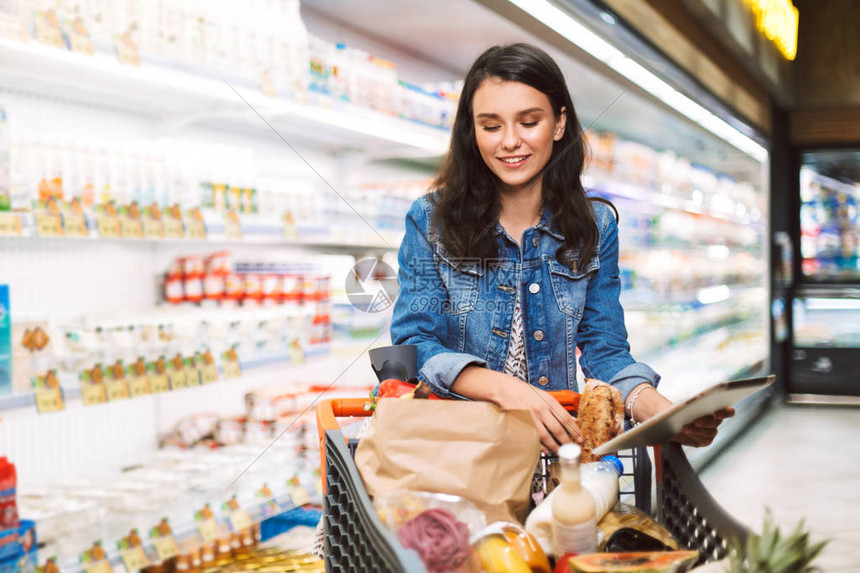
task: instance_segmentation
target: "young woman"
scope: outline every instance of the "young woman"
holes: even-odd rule
[[[416,200],[406,217],[406,234],[399,253],[400,294],[395,304],[391,333],[392,343],[417,345],[419,376],[443,397],[452,392],[468,398],[493,402],[501,407],[528,409],[537,423],[544,449],[555,452],[560,444],[580,441],[575,420],[546,391],[576,388],[576,348],[581,350],[580,364],[586,377],[603,380],[621,390],[627,416],[636,423],[672,405],[656,388],[661,376],[631,357],[620,302],[617,226],[613,208],[587,198],[581,182],[586,155],[582,132],[561,70],[545,52],[526,43],[490,48],[477,59],[466,76],[456,116],[448,156],[431,193]],[[711,443],[722,419],[734,413],[729,409],[695,421],[674,439],[682,443],[699,446]]]

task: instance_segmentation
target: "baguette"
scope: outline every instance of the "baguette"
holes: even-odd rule
[[[624,416],[622,395],[618,389],[604,382],[593,379],[587,379],[584,390],[581,397],[578,416],[579,428],[583,438],[582,463],[587,463],[600,460],[601,456],[595,455],[593,449],[623,433],[623,424]]]

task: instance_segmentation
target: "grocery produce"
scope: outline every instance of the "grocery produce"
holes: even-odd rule
[[[761,535],[751,534],[743,547],[735,547],[731,553],[731,573],[805,573],[819,570],[811,566],[812,562],[829,542],[810,543],[810,534],[804,531],[804,520],[800,521],[791,533],[783,537],[779,528],[774,525],[772,515],[767,511]]]
[[[503,535],[492,534],[480,538],[473,546],[473,552],[471,565],[473,573],[531,573],[531,569],[524,559],[520,556],[511,544]]]
[[[576,573],[672,573],[684,571],[700,556],[697,551],[672,551],[668,552],[601,553],[575,556],[569,559],[570,573]]]
[[[466,563],[469,555],[469,534],[468,527],[447,510],[438,508],[426,510],[402,525],[396,535],[403,546],[416,551],[430,573],[445,573],[457,571]]]

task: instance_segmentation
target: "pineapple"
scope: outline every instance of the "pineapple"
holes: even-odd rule
[[[730,556],[730,572],[735,573],[807,573],[818,570],[810,565],[829,541],[823,541],[811,545],[808,532],[803,532],[804,523],[802,519],[790,534],[783,538],[779,529],[774,525],[771,513],[767,510],[761,535],[750,534],[744,547],[733,547]]]

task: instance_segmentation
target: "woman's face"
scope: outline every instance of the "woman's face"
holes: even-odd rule
[[[483,160],[500,181],[502,191],[512,191],[523,190],[546,166],[551,156],[554,142],[563,137],[566,115],[563,107],[558,118],[554,116],[549,99],[545,94],[523,83],[490,78],[480,85],[474,94],[472,104],[477,144]]]

